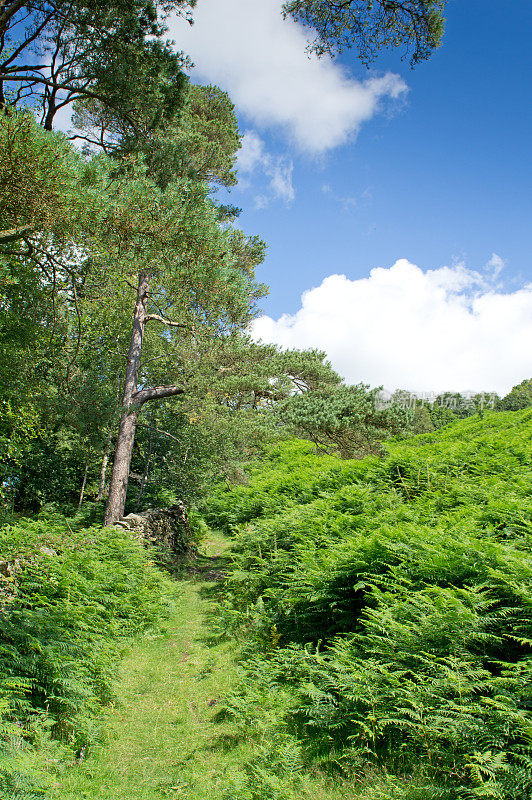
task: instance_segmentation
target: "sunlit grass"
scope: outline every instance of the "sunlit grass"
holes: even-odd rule
[[[234,788],[246,783],[244,765],[253,761],[255,743],[239,736],[230,723],[215,721],[218,703],[231,686],[235,676],[234,653],[229,642],[213,643],[204,619],[207,602],[202,596],[212,583],[205,581],[223,566],[223,552],[227,547],[226,540],[216,536],[207,544],[211,559],[200,559],[197,572],[188,580],[180,582],[181,593],[165,635],[141,638],[131,648],[122,665],[116,689],[119,701],[107,709],[103,718],[105,738],[101,746],[87,755],[83,763],[70,766],[56,781],[49,795],[54,800],[153,800],[157,798],[209,800],[234,797]],[[308,780],[308,791],[302,788],[297,796],[317,800],[333,800],[354,795],[329,786],[319,777]]]

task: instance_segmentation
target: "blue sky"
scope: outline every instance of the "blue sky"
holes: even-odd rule
[[[243,208],[240,223],[246,232],[259,234],[268,243],[268,256],[259,276],[271,287],[256,334],[286,346],[322,346],[347,379],[415,389],[493,389],[503,391],[532,373],[532,250],[530,230],[532,196],[530,157],[532,110],[530,101],[532,6],[528,0],[455,0],[447,6],[447,27],[442,47],[412,71],[399,54],[383,54],[369,73],[352,54],[318,66],[302,60],[305,32],[293,23],[277,23],[279,0],[199,0],[195,25],[191,30],[176,21],[171,30],[178,46],[190,53],[196,64],[193,79],[223,86],[235,102],[245,140],[241,160],[242,185],[231,191],[231,202]],[[339,303],[327,277],[342,274],[348,283],[335,285],[341,295]],[[322,316],[306,304],[318,309],[325,299],[331,305]],[[344,308],[335,323],[335,305]],[[397,349],[386,345],[399,337]]]

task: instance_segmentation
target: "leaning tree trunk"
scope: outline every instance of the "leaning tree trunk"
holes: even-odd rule
[[[146,310],[150,279],[147,273],[139,273],[137,296],[133,318],[132,332],[127,360],[121,418],[104,521],[104,525],[111,525],[123,515],[125,505],[130,466],[138,418],[138,409],[134,403],[134,395],[136,391],[138,378],[146,318]]]
[[[112,525],[123,516],[125,506],[129,473],[139,413],[145,402],[185,394],[185,388],[174,385],[168,385],[138,390],[137,387],[145,325],[149,320],[156,320],[167,326],[176,327],[187,327],[183,324],[165,319],[157,314],[147,314],[147,305],[150,280],[149,273],[139,273],[137,296],[133,318],[132,331],[127,361],[122,404],[122,412],[104,521],[104,525]]]

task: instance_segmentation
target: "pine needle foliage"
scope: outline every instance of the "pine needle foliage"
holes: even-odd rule
[[[209,520],[217,513],[235,535],[235,563],[218,623],[241,637],[245,657],[241,684],[227,701],[227,711],[247,729],[267,724],[271,734],[287,736],[305,769],[317,764],[357,780],[361,799],[402,798],[406,800],[496,798],[532,798],[532,411],[526,410],[473,417],[408,441],[388,444],[389,457],[348,463],[316,454],[306,442],[277,445],[266,462],[250,471],[248,485],[217,492],[206,507]]]

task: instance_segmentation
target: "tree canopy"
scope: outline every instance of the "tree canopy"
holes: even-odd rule
[[[230,470],[229,461],[293,430],[344,455],[371,453],[401,424],[398,414],[375,410],[375,392],[364,386],[346,388],[320,351],[287,351],[251,341],[246,331],[267,288],[255,279],[255,270],[264,258],[265,244],[234,225],[239,209],[217,203],[214,188],[235,184],[240,135],[231,98],[216,86],[192,85],[184,72],[189,60],[166,39],[166,15],[179,13],[190,20],[195,0],[112,2],[45,0],[24,3],[14,0],[0,8],[0,268],[4,317],[0,327],[0,345],[6,358],[0,370],[4,399],[0,423],[4,492],[16,506],[36,508],[48,499],[72,500],[78,489],[101,499],[107,492],[109,463],[114,460],[106,519],[110,523],[123,513],[131,465],[138,485],[132,503],[151,493],[150,474],[164,475],[169,490],[192,495],[215,470]],[[440,3],[424,1],[396,9],[396,4],[288,2],[284,11],[317,29],[320,53],[355,45],[366,62],[382,47],[414,43],[414,62],[436,44]],[[77,150],[67,136],[53,131],[59,111],[72,105]],[[39,465],[56,463],[54,484],[39,477]]]
[[[155,0],[112,0],[106,3],[99,0],[31,0],[27,2],[12,0],[0,6],[0,107],[8,107],[31,101],[39,108],[40,120],[45,129],[51,129],[57,112],[78,98],[94,99],[111,109],[139,131],[148,131],[168,110],[171,114],[177,109],[185,80],[182,70],[187,58],[175,52],[162,37],[165,31],[164,19],[169,12],[188,15],[196,0],[174,0],[170,2]],[[146,114],[146,107],[156,108],[155,115]]]
[[[290,16],[312,29],[316,36],[309,46],[310,50],[321,56],[325,54],[336,55],[347,49],[354,48],[364,64],[368,66],[382,50],[401,48],[412,66],[429,57],[435,48],[440,45],[444,30],[443,12],[446,0],[287,0],[283,6],[285,16]]]
[[[506,396],[499,400],[498,407],[501,410],[517,411],[532,406],[532,379],[526,379],[519,384],[513,387],[511,391]]]

